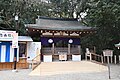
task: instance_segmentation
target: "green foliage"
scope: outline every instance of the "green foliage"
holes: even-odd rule
[[[19,35],[26,35],[25,27],[24,24],[33,23],[35,23],[35,19],[36,19],[38,15],[43,16],[48,15],[48,5],[45,3],[41,3],[43,2],[38,3],[33,1],[32,3],[32,1],[24,0],[0,0],[0,7],[1,5],[0,10],[0,29],[4,29],[5,31],[5,29],[10,30],[16,30],[16,26],[17,27],[17,32],[19,32]],[[19,20],[17,22],[14,18],[16,14],[17,15],[19,16]],[[16,21],[17,23],[17,25],[16,25]]]
[[[83,39],[83,44],[87,43],[86,47],[88,45],[96,46],[96,48],[98,51],[99,52],[103,50],[104,49],[115,49],[115,48],[114,44],[118,43],[120,40],[120,26],[119,28],[120,22],[120,1],[118,0],[114,1],[114,0],[92,0],[87,3],[89,3],[87,15],[85,20],[86,22],[89,26],[93,26],[97,28],[97,33],[93,35],[89,36],[86,37],[88,38],[83,38],[84,40]]]
[[[39,16],[57,17],[64,18],[73,18],[73,13],[76,12],[77,14],[77,18],[79,14],[79,13],[83,11],[86,7],[85,5],[87,0],[49,0],[51,1],[47,3],[45,2],[34,0],[0,0],[0,29],[3,29],[16,30],[16,26],[17,26],[17,33],[18,31],[20,35],[25,35],[25,28],[24,24],[33,23],[35,23],[35,19]],[[18,15],[19,16],[19,20],[17,22],[18,24],[16,25],[16,23],[14,19],[15,15]]]
[[[51,9],[54,11],[52,11],[54,15],[54,17],[59,17],[64,18],[62,17],[66,18],[64,17],[69,18],[73,18],[73,14],[75,11],[77,15],[77,19],[79,17],[80,13],[85,11],[87,6],[85,5],[88,3],[85,3],[89,0],[50,0],[52,4],[52,5]]]

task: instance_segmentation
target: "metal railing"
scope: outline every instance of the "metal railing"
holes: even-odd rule
[[[41,54],[39,54],[34,58],[32,60],[32,70],[34,70],[41,62]]]

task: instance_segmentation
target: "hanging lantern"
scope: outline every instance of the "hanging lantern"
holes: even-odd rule
[[[73,40],[71,39],[69,39],[69,43],[73,43]]]
[[[49,43],[53,43],[53,40],[51,39],[48,40]]]

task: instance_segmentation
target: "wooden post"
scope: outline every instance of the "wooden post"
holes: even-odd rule
[[[90,52],[90,61],[92,61],[92,54]]]
[[[70,51],[70,44],[68,42],[68,60],[71,52]]]
[[[120,54],[119,56],[119,64],[120,62]]]
[[[104,58],[104,63],[106,61],[105,58],[106,59],[104,55],[103,59]]]
[[[85,53],[85,59],[87,62],[87,53]]]
[[[79,54],[81,54],[80,51],[81,53],[80,49],[81,51],[81,46],[79,44],[78,48]]]
[[[94,53],[96,53],[96,47],[94,45]]]
[[[103,64],[103,56],[101,54],[101,61]]]
[[[109,79],[111,78],[110,75],[110,69],[109,60],[109,56],[107,56],[107,59],[108,67]]]
[[[54,43],[52,43],[52,56],[54,53]]]
[[[28,42],[26,42],[26,46],[25,53],[25,57],[27,57],[28,53]]]
[[[109,56],[107,56],[107,62],[109,65]]]
[[[68,44],[68,54],[70,54],[70,44]]]
[[[115,54],[114,59],[115,65],[116,63],[116,56]]]
[[[111,59],[111,63],[113,63],[112,55],[111,57],[110,55]]]
[[[34,62],[32,60],[32,71],[33,69]]]

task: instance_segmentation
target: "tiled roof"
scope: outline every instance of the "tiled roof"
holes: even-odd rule
[[[53,18],[45,18],[41,17],[38,19],[36,19],[36,24],[27,24],[27,27],[30,28],[42,29],[55,30],[85,30],[94,29],[91,27],[89,27],[81,25],[79,21],[76,19],[67,19]]]

